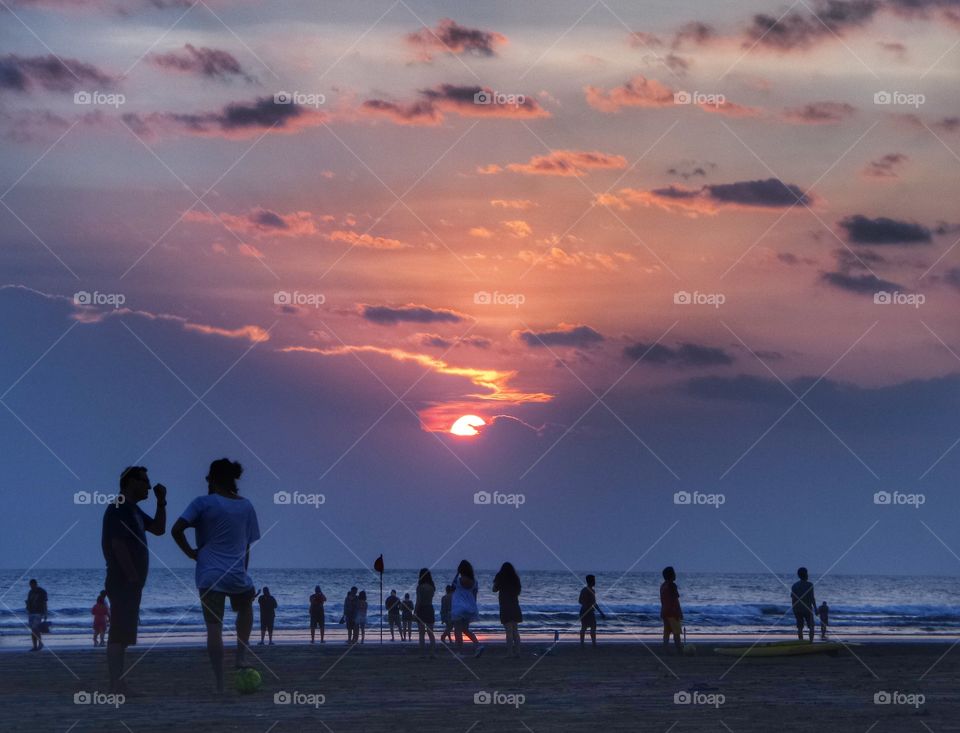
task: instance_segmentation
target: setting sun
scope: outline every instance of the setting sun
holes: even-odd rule
[[[465,415],[456,420],[450,428],[450,433],[454,435],[463,436],[474,436],[479,434],[478,428],[484,426],[486,423],[484,419],[476,415]]]

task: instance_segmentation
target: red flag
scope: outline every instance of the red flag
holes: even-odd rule
[[[382,553],[375,561],[373,567],[375,571],[382,574],[384,571],[384,565]]]

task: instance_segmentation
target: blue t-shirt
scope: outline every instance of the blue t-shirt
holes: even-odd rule
[[[246,548],[260,538],[259,528],[255,511],[251,502],[242,497],[232,499],[216,494],[209,494],[194,499],[180,517],[189,525],[195,528],[198,551],[196,566],[196,584],[198,589],[230,593],[240,593],[253,588],[253,583],[245,568]]]

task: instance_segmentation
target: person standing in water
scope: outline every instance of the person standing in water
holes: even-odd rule
[[[142,593],[148,573],[149,555],[146,538],[147,531],[159,537],[165,533],[166,519],[166,488],[160,483],[153,487],[156,504],[155,516],[151,518],[137,505],[149,496],[151,486],[146,467],[135,466],[124,469],[119,480],[120,494],[115,501],[107,506],[103,517],[101,547],[106,564],[106,578],[104,586],[111,607],[111,622],[107,639],[107,656],[111,693],[129,694],[124,678],[125,651],[128,646],[136,644]]]
[[[401,602],[396,590],[391,590],[390,594],[386,600],[384,605],[387,612],[391,641],[395,641],[394,628],[396,628],[400,635],[402,642],[404,639],[400,613],[401,611]]]
[[[278,605],[276,599],[271,595],[268,587],[264,586],[258,598],[259,609],[260,613],[260,621],[261,639],[258,645],[264,645],[265,636],[269,635],[269,645],[273,645],[273,636],[276,610]]]
[[[430,657],[436,657],[436,643],[433,628],[435,621],[433,599],[436,590],[432,575],[428,568],[422,568],[419,573],[416,591],[416,601],[414,609],[418,631],[421,656],[424,656],[425,637],[429,635],[430,645]]]
[[[597,623],[596,614],[599,613],[604,619],[605,617],[596,600],[595,586],[596,580],[594,575],[590,574],[585,577],[586,585],[581,591],[578,600],[580,607],[580,619],[581,623],[580,636],[580,644],[584,645],[586,632],[589,630],[593,647],[597,643],[596,639]]]
[[[47,593],[38,583],[36,579],[30,579],[29,584],[29,590],[25,603],[32,642],[32,651],[37,651],[43,648],[42,637],[42,628],[47,619],[47,608],[48,598]]]
[[[445,595],[441,598],[440,611],[441,622],[445,625],[439,642],[444,643],[445,638],[448,643],[451,639],[451,633],[453,630],[453,623],[451,617],[451,609],[454,587],[448,584],[445,588]]]
[[[99,595],[94,605],[91,610],[93,617],[93,642],[95,646],[105,646],[105,636],[108,626],[110,618],[110,610],[106,600],[106,591],[104,590]]]
[[[683,653],[683,648],[681,624],[683,616],[679,600],[680,596],[676,581],[676,573],[671,565],[662,570],[663,582],[660,587],[661,618],[663,622],[663,646],[666,651],[672,633],[676,649],[679,655]]]
[[[827,639],[827,628],[829,624],[829,605],[824,601],[817,610],[821,625],[821,639]]]
[[[522,613],[519,602],[519,597],[521,593],[521,581],[513,565],[505,561],[493,581],[492,591],[498,594],[500,620],[505,629],[507,654],[516,658],[520,658],[520,638],[518,628],[518,624],[522,622]]]
[[[367,623],[368,605],[367,596],[365,590],[359,592],[357,602],[357,608],[355,622],[355,642],[358,635],[359,637],[359,643],[364,643],[365,639],[365,631]]]
[[[473,641],[474,649],[474,656],[479,657],[483,654],[485,647],[470,629],[470,623],[478,618],[478,608],[477,604],[478,590],[478,585],[472,565],[466,560],[462,560],[457,569],[457,573],[451,585],[454,589],[451,604],[451,618],[453,622],[456,647],[458,653],[462,651],[463,635]]]
[[[804,624],[809,630],[809,642],[813,642],[815,634],[814,621],[815,610],[817,607],[814,594],[814,586],[808,579],[808,570],[804,567],[800,567],[797,572],[799,580],[792,585],[791,592],[792,608],[795,616],[799,641],[804,641]]]
[[[218,693],[224,693],[223,648],[223,629],[225,606],[227,596],[236,615],[235,623],[237,638],[235,668],[247,668],[246,654],[253,625],[253,601],[257,593],[248,571],[251,546],[261,537],[253,503],[238,494],[237,481],[244,471],[239,463],[223,458],[212,462],[207,475],[208,494],[194,499],[177,520],[171,531],[174,540],[187,557],[196,562],[195,578],[207,631],[207,649]],[[191,527],[195,530],[196,550],[191,546],[184,532]]]
[[[319,628],[320,634],[320,641],[324,644],[324,637],[325,615],[324,605],[327,599],[321,591],[321,586],[315,585],[315,591],[309,598],[310,629],[311,643],[315,643],[315,633],[317,628]]]

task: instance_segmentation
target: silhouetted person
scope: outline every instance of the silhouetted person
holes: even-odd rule
[[[662,570],[663,582],[660,587],[661,618],[664,624],[663,633],[663,644],[665,651],[668,647],[671,635],[673,636],[675,646],[678,653],[682,654],[683,648],[681,623],[683,618],[682,610],[680,604],[680,595],[676,582],[676,573],[671,565]]]
[[[136,505],[148,497],[151,486],[147,470],[143,465],[125,468],[119,479],[120,495],[105,509],[102,526],[101,548],[106,562],[106,578],[104,586],[111,608],[111,621],[107,641],[107,654],[111,693],[128,694],[127,686],[123,680],[126,646],[136,644],[142,591],[146,581],[149,564],[146,532],[159,536],[164,535],[166,522],[166,488],[160,483],[153,487],[157,510],[152,518]]]
[[[356,639],[356,621],[358,597],[357,596],[357,589],[355,586],[350,588],[344,600],[341,621],[345,626],[347,633],[346,643],[353,643]]]
[[[396,590],[391,590],[390,594],[386,600],[384,605],[387,612],[389,629],[391,636],[391,641],[395,641],[394,630],[395,626],[403,642],[403,630],[400,618],[401,606],[401,602]]]
[[[317,585],[314,592],[309,598],[310,629],[311,643],[315,643],[315,631],[319,627],[321,643],[324,643],[324,637],[325,615],[324,605],[327,599],[321,591],[321,587]]]
[[[454,590],[451,605],[451,618],[453,622],[456,647],[458,653],[462,650],[463,636],[468,638],[474,643],[474,657],[480,657],[485,648],[470,629],[470,623],[479,617],[477,604],[478,590],[478,585],[472,565],[466,560],[462,560],[458,566],[456,575],[452,583]]]
[[[226,599],[230,598],[231,607],[236,615],[235,623],[237,638],[235,665],[237,669],[247,667],[246,656],[253,624],[253,600],[256,596],[256,589],[248,573],[250,546],[261,537],[253,503],[239,495],[236,483],[244,471],[239,463],[223,458],[212,462],[207,476],[208,494],[194,499],[172,527],[172,535],[180,549],[191,559],[196,561],[195,577],[207,631],[207,650],[215,678],[216,690],[221,694],[224,690],[223,658],[224,654],[222,634]],[[185,535],[185,529],[194,527],[197,549],[192,548]]]
[[[276,610],[278,605],[276,599],[271,595],[268,587],[264,586],[258,600],[260,615],[260,624],[261,636],[260,645],[264,644],[265,636],[269,635],[269,645],[273,645],[273,636]]]
[[[494,578],[492,590],[498,594],[500,620],[505,630],[507,653],[515,658],[520,658],[520,638],[518,628],[518,624],[522,622],[522,613],[519,602],[519,597],[521,593],[521,581],[513,565],[506,561]]]
[[[402,638],[409,642],[412,638],[412,626],[413,620],[414,604],[410,597],[410,593],[406,593],[404,599],[401,603],[402,625]]]
[[[29,584],[29,591],[25,602],[29,628],[31,632],[32,644],[32,651],[37,651],[43,648],[42,637],[42,628],[47,619],[47,608],[48,598],[47,593],[38,583],[36,579],[30,579]]]
[[[797,572],[799,580],[792,585],[791,593],[792,608],[795,616],[799,640],[804,641],[804,624],[809,628],[809,639],[812,644],[815,635],[814,622],[814,617],[816,606],[813,584],[809,581],[807,568],[801,566]]]
[[[425,637],[429,636],[430,644],[430,657],[436,656],[435,650],[436,642],[433,630],[435,619],[433,600],[436,590],[432,575],[428,568],[422,568],[419,573],[414,612],[417,624],[421,654],[424,655],[425,643]]]
[[[355,623],[354,641],[359,635],[359,642],[364,644],[365,638],[365,631],[367,624],[368,605],[367,596],[365,591],[360,591],[358,595]]]
[[[827,628],[829,624],[829,605],[824,601],[817,610],[821,625],[821,638],[826,640],[827,634]]]
[[[451,640],[451,633],[453,630],[453,624],[451,616],[451,610],[454,587],[448,584],[445,588],[445,595],[441,598],[440,611],[441,622],[445,625],[440,640],[442,644],[446,638],[447,643]]]
[[[94,605],[91,609],[91,613],[93,616],[93,642],[95,646],[106,646],[105,636],[108,626],[110,618],[110,610],[106,600],[106,591],[101,591]]]
[[[579,617],[581,622],[580,637],[581,646],[585,641],[585,634],[589,630],[593,647],[596,646],[596,637],[597,623],[596,614],[598,613],[605,618],[604,614],[597,604],[595,589],[596,578],[591,574],[585,577],[586,585],[581,591],[578,600],[580,607]]]

